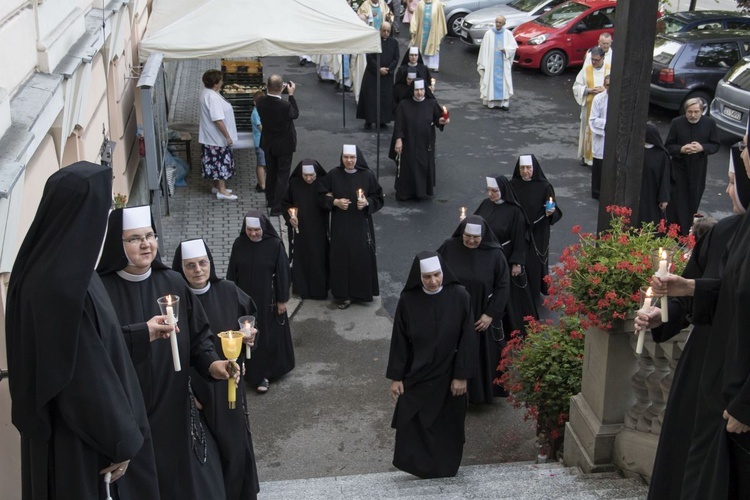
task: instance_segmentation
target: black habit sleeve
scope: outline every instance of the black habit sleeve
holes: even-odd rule
[[[366,197],[368,204],[363,210],[365,210],[367,214],[372,215],[381,209],[384,204],[384,198],[383,191],[374,174],[368,170],[368,190],[366,194]]]
[[[501,250],[498,249],[499,258],[496,261],[494,272],[494,279],[492,295],[489,299],[486,307],[484,313],[493,318],[493,323],[502,319],[506,306],[510,291],[510,282],[508,264]]]
[[[680,144],[678,140],[679,136],[678,129],[682,124],[682,121],[686,120],[681,116],[674,119],[671,123],[665,143],[665,147],[673,158],[681,158],[682,156],[681,149],[684,144]]]
[[[473,324],[473,315],[470,302],[470,297],[463,287],[460,287],[461,291],[460,297],[461,305],[460,310],[464,313],[464,317],[461,328],[461,332],[456,352],[453,370],[453,379],[462,380],[466,380],[473,377],[476,371],[476,361],[478,354],[477,336]]]
[[[274,284],[276,294],[275,298],[278,303],[287,303],[290,297],[290,266],[288,258],[282,243],[279,243],[278,248],[278,254],[275,267]]]
[[[720,141],[718,129],[716,123],[713,119],[708,119],[702,118],[701,121],[707,121],[706,125],[708,129],[708,137],[706,141],[701,143],[703,150],[700,154],[703,156],[706,156],[714,154],[719,150],[721,144]]]
[[[409,338],[408,326],[408,315],[407,308],[402,296],[398,303],[394,318],[390,348],[389,359],[386,374],[387,378],[394,381],[402,381],[409,368],[409,361],[411,357],[411,342]]]
[[[547,216],[549,221],[550,225],[553,225],[561,219],[563,215],[556,198],[553,186],[549,183],[547,183],[545,198],[545,202],[551,198],[555,201],[555,211],[551,215]]]
[[[210,329],[208,319],[204,309],[193,293],[185,285],[184,298],[187,306],[186,310],[190,334],[191,335],[190,348],[191,365],[201,376],[210,381],[214,380],[209,371],[209,366],[215,361],[220,360],[215,348],[213,341],[213,335]]]
[[[670,201],[671,181],[671,171],[670,160],[666,155],[662,155],[663,157],[661,168],[661,173],[659,186],[657,199],[659,203],[668,202]]]

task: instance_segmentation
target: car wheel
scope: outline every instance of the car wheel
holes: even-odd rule
[[[456,37],[460,36],[461,26],[463,23],[465,15],[463,14],[456,14],[451,16],[447,24],[448,35]]]
[[[564,52],[559,50],[552,50],[545,54],[542,58],[540,65],[540,69],[546,76],[558,76],[564,71],[567,66],[567,58]]]
[[[701,91],[694,91],[687,95],[685,99],[680,106],[680,114],[684,114],[684,105],[686,101],[693,98],[697,98],[702,101],[703,109],[703,115],[706,116],[710,114],[710,106],[712,98],[708,93]]]

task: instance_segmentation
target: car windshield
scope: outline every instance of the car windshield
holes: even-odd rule
[[[511,7],[524,12],[530,12],[536,9],[538,5],[544,2],[544,0],[514,0],[508,4]]]
[[[668,65],[684,43],[662,37],[657,37],[654,44],[654,55],[653,60],[658,63]]]
[[[686,22],[680,21],[670,16],[665,16],[657,20],[656,33],[657,35],[662,34],[667,34],[681,31],[687,24]]]
[[[589,7],[585,5],[573,2],[563,4],[557,8],[550,11],[535,19],[534,22],[546,26],[554,28],[559,28],[564,26],[572,20],[582,13],[587,11]]]
[[[725,77],[727,83],[735,87],[737,87],[743,90],[750,90],[750,60],[745,59],[740,62],[731,68]]]

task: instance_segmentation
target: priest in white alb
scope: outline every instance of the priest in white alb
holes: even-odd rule
[[[578,155],[582,165],[593,165],[592,139],[591,132],[589,126],[589,118],[591,110],[591,106],[594,96],[604,91],[604,77],[610,73],[610,65],[606,63],[604,51],[599,47],[593,47],[591,51],[591,65],[584,66],[578,74],[573,87],[574,96],[577,102],[581,106]]]
[[[489,30],[484,34],[477,61],[477,69],[480,76],[480,94],[483,104],[491,109],[498,105],[501,110],[508,111],[509,107],[509,99],[513,94],[513,89],[511,68],[516,50],[517,44],[511,31],[505,28],[506,20],[504,16],[498,16],[495,20],[495,28]]]

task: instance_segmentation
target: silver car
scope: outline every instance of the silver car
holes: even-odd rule
[[[732,67],[718,84],[716,88],[715,95],[710,107],[710,113],[719,128],[730,135],[741,138],[745,134],[748,121],[748,115],[750,108],[750,56],[747,56]]]
[[[443,2],[444,4],[444,12],[447,23],[448,34],[451,36],[459,36],[462,23],[466,15],[478,10],[506,4],[511,0],[447,0]]]
[[[560,4],[566,0],[513,0],[505,5],[479,10],[466,16],[462,25],[460,36],[462,41],[473,46],[480,46],[485,33],[494,26],[495,17],[501,15],[506,18],[506,28],[512,30],[521,24],[532,20]]]

